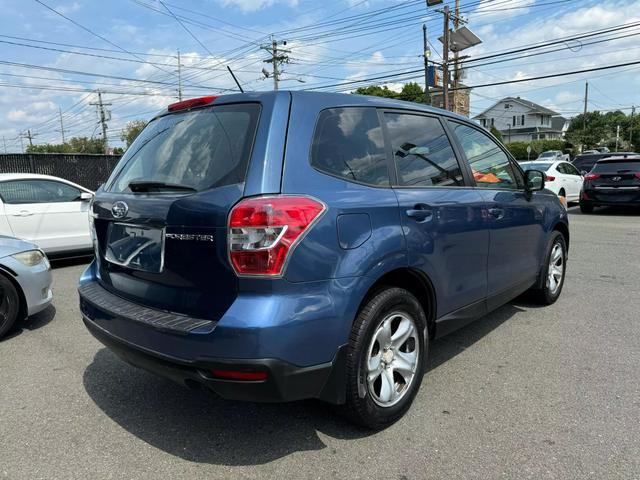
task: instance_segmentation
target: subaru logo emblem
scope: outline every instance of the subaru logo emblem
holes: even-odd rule
[[[122,201],[118,201],[113,204],[111,211],[114,218],[121,218],[125,217],[128,211],[128,205],[124,202]]]

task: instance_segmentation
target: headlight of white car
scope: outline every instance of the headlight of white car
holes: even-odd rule
[[[45,255],[42,251],[38,250],[31,250],[23,252],[12,255],[12,257],[27,266],[35,266],[39,264],[46,259]]]

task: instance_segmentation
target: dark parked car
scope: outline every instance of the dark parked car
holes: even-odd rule
[[[531,289],[542,303],[552,304],[562,292],[570,234],[565,210],[555,194],[544,189],[544,173],[532,170],[525,174],[498,141],[464,117],[417,104],[365,96],[283,91],[207,97],[179,102],[151,121],[125,154],[104,187],[97,192],[92,208],[96,256],[79,281],[80,303],[85,325],[97,338],[127,361],[190,387],[210,389],[225,398],[255,401],[288,401],[315,397],[339,405],[351,420],[376,429],[387,426],[407,411],[421,384],[430,343]]]
[[[599,153],[587,153],[576,156],[571,162],[576,168],[579,171],[584,175],[590,171],[598,161],[615,156],[633,155],[637,155],[636,153],[628,152],[621,152],[617,153],[613,152],[607,152]]]
[[[580,201],[580,208],[583,213],[591,213],[596,206],[640,206],[640,155],[633,156],[629,155],[621,157],[617,156],[598,161],[592,170],[584,178]]]

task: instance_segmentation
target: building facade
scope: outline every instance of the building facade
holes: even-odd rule
[[[556,112],[533,102],[516,97],[508,97],[503,99],[473,118],[488,130],[493,126],[501,132],[504,143],[519,141],[546,140],[563,139],[567,121]]]

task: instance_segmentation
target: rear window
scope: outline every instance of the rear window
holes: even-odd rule
[[[525,171],[529,170],[533,170],[546,171],[550,168],[552,164],[548,163],[530,163],[526,164],[521,164],[521,166]]]
[[[608,161],[604,162],[600,162],[595,165],[593,171],[597,173],[635,173],[640,172],[640,161]]]
[[[114,192],[130,192],[130,182],[156,182],[192,188],[197,191],[244,182],[252,149],[260,111],[259,103],[221,105],[193,111],[173,114],[161,117],[151,122],[128,149],[120,162],[110,183],[110,190]]]
[[[390,186],[389,174],[382,132],[376,109],[364,107],[330,108],[321,112],[319,116],[311,149],[311,165],[320,171],[354,182],[377,186]]]

